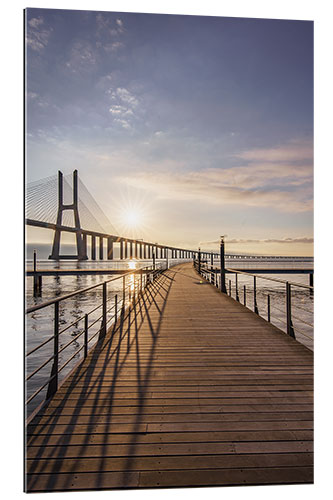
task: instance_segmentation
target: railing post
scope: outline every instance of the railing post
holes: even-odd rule
[[[267,319],[269,323],[270,321],[270,296],[268,293],[267,300]]]
[[[287,330],[287,334],[293,338],[295,338],[295,334],[292,322],[291,313],[291,287],[289,282],[286,282],[286,312]]]
[[[231,298],[231,280],[229,280],[229,295]]]
[[[259,314],[258,307],[257,308],[256,292],[256,276],[253,277],[254,294],[254,312],[257,314]]]
[[[42,276],[40,275],[34,274],[33,279],[33,296],[36,297],[40,297],[42,293]],[[37,253],[35,249],[33,252],[33,270],[35,274],[37,271]]]
[[[88,353],[88,314],[85,314],[84,325],[84,358],[86,358]]]
[[[118,305],[118,297],[116,293],[115,298],[115,324],[117,321]]]
[[[243,288],[243,298],[244,306],[246,306],[246,285],[244,285]]]
[[[155,254],[154,250],[152,254],[153,262],[153,270],[155,270]]]
[[[313,287],[314,283],[313,277],[314,279],[313,273],[310,273],[309,276],[309,286]],[[313,294],[313,288],[310,288],[310,296],[314,295]]]
[[[33,271],[36,272],[37,268],[37,253],[35,249],[33,251]]]
[[[105,281],[103,284],[103,292],[102,315],[102,323],[100,332],[99,339],[103,338],[106,334],[107,322],[107,284]]]
[[[54,303],[54,356],[53,363],[51,371],[51,379],[49,383],[46,398],[47,399],[54,395],[58,388],[58,362],[59,354],[58,356],[59,344],[59,303],[58,301]]]
[[[238,285],[238,275],[239,274],[235,273],[235,281],[236,295],[236,299],[239,303]]]
[[[227,293],[226,289],[225,280],[225,259],[224,242],[224,238],[225,237],[221,236],[220,247],[220,286],[221,292],[226,293]]]
[[[201,252],[199,247],[198,254],[198,271],[200,275],[201,273]]]

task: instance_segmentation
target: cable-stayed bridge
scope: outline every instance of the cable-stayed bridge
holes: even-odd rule
[[[55,230],[52,252],[49,258],[55,260],[67,259],[86,260],[104,259],[104,241],[107,240],[107,259],[111,260],[115,257],[114,244],[118,244],[118,254],[120,259],[134,258],[139,259],[166,258],[175,259],[189,259],[198,258],[199,254],[202,259],[210,259],[212,266],[214,259],[220,258],[220,252],[187,249],[153,243],[146,241],[121,236],[79,177],[76,170],[71,174],[63,175],[60,171],[55,175],[28,183],[26,190],[26,223],[31,226]],[[237,265],[237,260],[241,266],[248,265],[250,260],[253,265],[259,264],[262,271],[265,272],[265,262],[276,261],[278,270],[283,270],[281,265],[284,261],[291,267],[299,266],[299,261],[304,268],[304,263],[308,262],[308,266],[313,267],[313,258],[299,257],[270,257],[259,255],[250,255],[225,253],[225,256],[231,266]],[[72,233],[76,235],[77,254],[73,255],[61,255],[60,250],[60,237],[62,232]],[[88,247],[90,247],[90,255],[88,255]]]
[[[119,259],[135,258],[140,259],[164,258],[191,259],[198,255],[198,251],[153,243],[118,235],[116,229],[95,200],[83,182],[79,179],[77,170],[74,170],[71,184],[70,175],[64,175],[59,171],[57,176],[51,176],[41,180],[28,183],[26,191],[26,225],[55,230],[52,251],[49,258],[55,260],[67,259],[88,260],[88,237],[90,241],[90,258],[96,261],[96,239],[98,243],[98,253],[99,259],[104,260],[104,240],[107,240],[107,259],[112,260],[114,256],[114,243],[119,245]],[[62,232],[75,233],[76,239],[77,254],[73,255],[64,255],[60,253],[60,240]],[[208,252],[204,252],[204,256],[208,256]],[[217,257],[217,253],[212,254]]]

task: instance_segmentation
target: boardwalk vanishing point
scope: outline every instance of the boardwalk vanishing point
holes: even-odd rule
[[[307,348],[202,279],[188,262],[176,266],[163,273],[145,289],[131,309],[112,327],[77,369],[72,372],[52,398],[30,421],[27,428],[26,491],[33,492],[75,490],[165,487],[250,485],[313,483],[312,428],[313,353]]]

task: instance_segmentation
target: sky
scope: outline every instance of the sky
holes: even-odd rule
[[[80,177],[120,234],[156,242],[191,248],[217,249],[219,237],[226,234],[226,248],[229,252],[286,255],[313,255],[313,22],[302,21],[143,14],[42,9],[28,9],[26,19],[26,182],[54,175],[59,169],[66,174],[78,169]],[[43,234],[30,231],[29,238],[43,240]]]

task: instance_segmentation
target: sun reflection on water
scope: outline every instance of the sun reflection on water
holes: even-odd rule
[[[134,293],[136,285],[136,280],[137,276],[134,274],[132,274],[127,277],[128,282],[128,286],[129,292],[131,295]],[[128,265],[128,269],[130,270],[134,270],[138,268],[138,262],[134,260],[132,260],[127,263]]]

